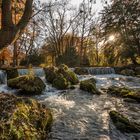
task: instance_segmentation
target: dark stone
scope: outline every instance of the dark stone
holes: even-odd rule
[[[74,71],[76,74],[81,75],[88,75],[89,74],[87,69],[78,67],[76,67]]]
[[[107,93],[113,95],[118,96],[116,97],[128,98],[133,99],[139,103],[140,103],[140,93],[137,92],[133,90],[127,89],[129,88],[122,87],[122,88],[114,86],[112,86],[108,88]]]
[[[116,127],[116,128],[122,132],[131,133],[140,133],[140,125],[136,123],[129,120],[128,118],[121,114],[116,111],[110,111],[110,113],[109,114],[112,121]]]
[[[7,70],[6,68],[7,80],[15,78],[19,76],[18,71],[16,68],[8,68]]]
[[[87,80],[85,80],[80,82],[80,89],[91,93],[94,94],[99,94],[101,93],[97,90],[95,80],[92,79],[94,78]]]

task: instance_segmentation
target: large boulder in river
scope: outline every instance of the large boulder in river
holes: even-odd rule
[[[53,66],[54,67],[50,67],[44,68],[46,80],[50,83],[53,83],[53,80],[56,78],[58,69],[57,68]]]
[[[91,78],[93,79],[85,80],[80,82],[80,89],[88,92],[94,94],[99,94],[101,93],[97,90],[96,85],[95,79]]]
[[[61,90],[67,89],[69,86],[70,85],[66,78],[61,74],[57,75],[58,76],[54,79],[53,83],[53,87],[54,87]]]
[[[50,110],[48,109],[43,105],[32,99],[26,98],[20,98],[13,95],[7,94],[2,94],[1,92],[0,97],[0,139],[3,140],[44,140],[47,138],[47,134],[51,127],[52,121],[52,115]]]
[[[87,69],[78,67],[77,66],[74,70],[75,73],[79,75],[88,75],[89,74]]]
[[[45,70],[46,80],[54,86],[55,88],[60,89],[66,89],[70,87],[71,85],[75,85],[79,83],[78,77],[77,76],[73,71],[69,69],[66,65],[63,64],[58,67],[59,68],[54,67],[50,67],[43,69]]]
[[[116,97],[128,98],[132,99],[140,103],[140,95],[138,91],[131,90],[125,87],[120,87],[112,86],[108,88],[107,93],[113,95],[118,96]]]
[[[23,75],[25,76],[21,76],[13,79],[8,80],[7,85],[8,83],[8,86],[14,89],[19,89],[21,93],[28,94],[26,95],[31,94],[38,94],[42,93],[42,92],[45,88],[46,87],[44,83],[39,77],[35,77],[30,75]]]
[[[7,80],[15,78],[19,76],[18,71],[16,68],[7,68],[6,71],[7,76]]]
[[[69,83],[70,82],[71,85],[75,85],[79,83],[79,81],[77,75],[65,65],[63,64],[59,66],[58,69],[58,73],[62,74],[66,79]]]
[[[135,76],[135,71],[131,69],[125,69],[121,71],[120,74],[128,76]]]
[[[110,111],[110,113],[109,114],[112,121],[116,127],[116,128],[122,132],[131,133],[140,133],[140,125],[136,123],[129,120],[128,118],[121,114],[116,111]]]
[[[136,67],[135,70],[136,75],[140,75],[140,67]]]

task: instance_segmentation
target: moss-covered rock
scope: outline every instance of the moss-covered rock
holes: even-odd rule
[[[75,73],[79,75],[88,75],[89,74],[87,69],[78,67],[77,66],[74,70]]]
[[[6,68],[7,80],[15,78],[19,76],[18,71],[16,68],[8,68],[7,70]]]
[[[47,132],[50,130],[52,122],[52,115],[50,110],[45,108],[44,107],[44,106],[40,104],[36,101],[31,99],[23,98],[19,98],[13,95],[7,94],[0,94],[0,139],[3,140],[36,140],[40,139],[45,140],[47,137]]]
[[[86,80],[80,82],[80,89],[94,94],[99,94],[101,93],[97,90],[95,81],[93,81],[93,77],[92,79]]]
[[[62,64],[58,66],[59,71],[63,70],[62,71],[64,70],[65,71],[69,70],[68,66],[64,64]]]
[[[135,76],[135,74],[134,70],[129,69],[125,69],[121,71],[120,74],[128,76]]]
[[[69,86],[78,84],[79,82],[77,75],[66,66],[66,65],[63,64],[58,67],[59,68],[53,67],[46,68],[44,69],[45,71],[47,81],[51,83],[55,88],[60,89],[65,89],[69,88]]]
[[[8,80],[7,85],[8,83],[8,86],[14,89],[20,89],[20,92],[28,95],[29,94],[38,94],[42,93],[42,92],[45,88],[46,87],[43,81],[38,77],[36,77],[28,75],[23,75],[25,76],[21,76],[13,79]]]
[[[121,87],[123,88],[120,87],[112,86],[108,88],[107,93],[113,95],[124,98],[130,98],[135,100],[140,103],[140,93],[137,93],[136,91],[128,89],[129,88]]]
[[[69,70],[65,71],[61,72],[61,73],[66,79],[68,81],[72,84],[70,85],[75,85],[79,83],[79,81],[77,75],[73,72],[74,71]]]
[[[54,79],[53,83],[53,87],[54,87],[61,90],[67,89],[69,87],[69,83],[65,77],[61,74],[60,74],[58,75],[57,75],[56,79]]]
[[[47,67],[49,68],[44,68],[46,80],[50,83],[53,83],[53,80],[56,78],[58,69],[55,67]]]
[[[129,120],[128,118],[121,114],[116,111],[110,111],[110,113],[109,114],[112,121],[116,127],[116,128],[122,132],[131,133],[140,133],[140,125],[139,125],[136,123]]]
[[[140,75],[140,67],[136,67],[135,70],[136,75]]]

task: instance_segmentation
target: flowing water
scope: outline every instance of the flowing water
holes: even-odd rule
[[[79,76],[79,80],[84,80],[93,77],[95,78],[97,82],[96,84],[98,88],[102,93],[102,95],[93,95],[89,93],[80,90],[78,86],[73,90],[57,90],[47,83],[46,84],[46,89],[41,96],[36,96],[32,97],[35,98],[48,107],[52,109],[54,118],[54,122],[52,128],[52,130],[49,135],[49,140],[140,140],[140,134],[123,134],[115,128],[110,119],[108,114],[110,110],[116,110],[126,115],[131,119],[136,121],[136,122],[140,123],[140,105],[135,103],[122,101],[123,99],[110,96],[106,94],[105,89],[112,85],[124,86],[135,89],[140,89],[140,78],[130,77],[114,74],[110,74],[106,73],[101,75],[101,74],[93,76],[94,75]],[[0,85],[0,91],[10,92],[14,93],[15,91],[11,90],[5,85]],[[43,75],[41,69],[39,75]]]

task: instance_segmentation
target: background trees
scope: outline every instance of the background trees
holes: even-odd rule
[[[70,1],[66,0],[49,1],[45,3],[42,3],[38,0],[33,1],[31,0],[25,0],[21,1],[15,0],[10,1],[8,0],[1,0],[0,3],[2,6],[0,13],[1,13],[0,46],[2,49],[12,43],[13,59],[13,66],[19,65],[19,59],[23,56],[22,64],[27,65],[34,62],[32,60],[36,61],[38,65],[42,63],[50,63],[50,58],[52,64],[56,65],[61,63],[65,63],[70,66],[87,66],[91,65],[98,66],[113,66],[125,64],[129,64],[131,62],[135,64],[139,63],[140,55],[140,2],[137,0],[129,0],[125,1],[121,0],[112,0],[111,3],[108,3],[109,0],[104,2],[104,8],[100,15],[96,13],[95,8],[96,1],[90,0],[82,0],[80,4],[76,7],[73,6]],[[8,7],[8,14],[5,10],[5,3]],[[33,7],[34,14],[31,17],[32,9],[29,5]],[[37,59],[42,60],[38,62]],[[28,26],[25,25],[29,22]]]
[[[133,63],[136,64],[137,64],[137,59],[140,55],[139,51],[140,49],[140,17],[140,1],[136,0],[128,0],[126,1],[122,0],[118,0],[116,1],[112,1],[112,4],[105,7],[102,14],[102,24],[103,28],[105,31],[105,35],[109,36],[109,35],[113,34],[114,35],[116,34],[120,36],[115,40],[116,43],[119,39],[119,45],[122,47],[117,46],[115,47],[119,47],[121,50],[120,56],[122,56],[122,58],[128,59],[130,58]]]

